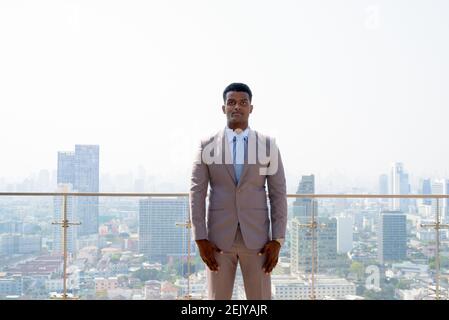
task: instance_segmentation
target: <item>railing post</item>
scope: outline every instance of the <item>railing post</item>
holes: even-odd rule
[[[311,300],[315,300],[316,299],[315,290],[315,260],[316,256],[315,249],[316,244],[315,241],[317,222],[315,220],[315,208],[314,204],[316,200],[312,199],[312,217],[311,221],[312,233],[312,246],[311,251],[312,260],[311,281]]]
[[[435,223],[433,224],[421,224],[421,227],[425,227],[434,228],[436,237],[435,242],[435,279],[435,299],[438,300],[440,299],[440,229],[449,229],[449,224],[440,224],[440,217],[439,198],[435,198],[436,202],[436,206]]]
[[[300,227],[308,228],[311,229],[311,237],[312,235],[311,244],[311,260],[312,258],[311,265],[312,263],[311,270],[311,275],[310,300],[316,300],[315,287],[315,269],[319,263],[314,261],[317,260],[316,244],[315,240],[316,232],[318,227],[322,228],[325,227],[325,224],[320,224],[316,221],[315,212],[315,200],[311,198],[312,205],[311,219],[310,223],[304,224],[299,224]]]
[[[63,233],[63,300],[67,299],[67,246],[67,230],[68,226],[67,211],[67,195],[63,195],[63,219],[62,223]]]
[[[187,240],[187,274],[188,272],[187,279],[187,293],[188,294],[184,295],[184,299],[189,300],[193,297],[191,296],[190,291],[190,282],[191,270],[190,266],[191,254],[191,230],[192,226],[190,218],[190,212],[188,208],[187,212],[188,214],[187,221],[184,223],[176,223],[176,226],[178,226],[186,228],[188,233]],[[181,271],[182,272],[183,270],[183,266]]]
[[[69,223],[67,216],[67,194],[64,194],[62,200],[62,211],[63,215],[62,220],[61,222],[54,222],[51,224],[56,225],[60,225],[63,229],[63,293],[62,297],[63,301],[68,299],[67,290],[67,259],[68,255],[67,242],[67,228],[71,225],[79,225],[82,223]]]
[[[439,229],[440,225],[439,203],[439,199],[436,199],[436,226],[435,230],[436,234],[436,250],[435,254],[436,282],[436,300],[440,300],[439,293],[440,271],[440,256],[439,252],[440,242],[440,233]]]

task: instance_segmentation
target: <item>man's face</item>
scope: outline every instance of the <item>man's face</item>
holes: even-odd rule
[[[230,91],[226,95],[226,99],[225,103],[222,107],[223,112],[227,117],[228,123],[237,124],[243,124],[248,122],[249,115],[252,111],[253,107],[250,102],[249,95],[245,92]]]

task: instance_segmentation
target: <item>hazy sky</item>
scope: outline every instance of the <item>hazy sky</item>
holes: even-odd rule
[[[406,170],[414,174],[449,176],[449,150],[447,140],[449,113],[449,1],[334,1],[265,1],[257,0],[209,1],[94,1],[34,1],[0,0],[0,177],[23,177],[40,169],[56,169],[56,151],[73,149],[75,144],[100,144],[101,172],[127,172],[142,164],[149,174],[185,179],[189,174],[194,150],[200,138],[225,127],[225,117],[221,111],[223,88],[231,82],[246,82],[252,89],[254,110],[250,118],[250,127],[277,138],[287,172],[292,175],[340,173],[352,177],[371,178],[388,171],[391,161],[405,162]]]

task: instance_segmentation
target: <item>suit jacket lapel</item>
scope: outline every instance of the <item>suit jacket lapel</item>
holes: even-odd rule
[[[235,185],[236,180],[234,168],[232,160],[232,152],[229,148],[229,144],[226,133],[226,132],[224,128],[220,136],[221,140],[221,146],[223,147],[220,149],[224,151],[222,155],[222,162],[227,170]]]

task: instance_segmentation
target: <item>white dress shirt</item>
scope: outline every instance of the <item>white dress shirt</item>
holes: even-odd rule
[[[231,151],[231,155],[233,155],[233,140],[235,136],[236,138],[236,164],[244,164],[244,154],[245,150],[244,137],[248,137],[249,131],[249,127],[247,127],[244,131],[239,134],[238,134],[227,126],[226,127],[225,129],[229,145],[229,150]]]

